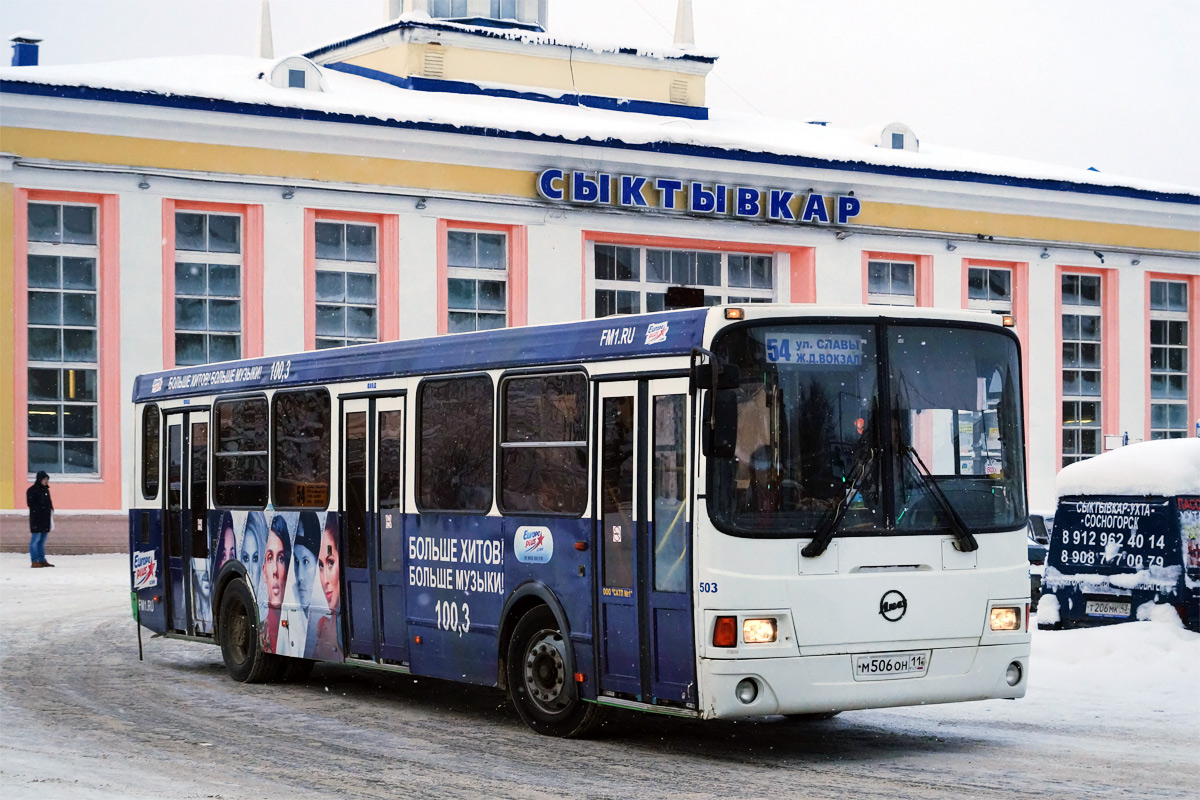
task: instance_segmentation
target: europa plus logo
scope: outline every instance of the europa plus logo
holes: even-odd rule
[[[902,593],[896,590],[890,590],[881,597],[879,605],[879,612],[887,621],[898,621],[905,615],[907,608],[907,599]]]

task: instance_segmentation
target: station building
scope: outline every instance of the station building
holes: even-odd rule
[[[705,81],[716,59],[684,43],[657,51],[565,41],[546,31],[545,0],[405,0],[380,27],[302,54],[280,58],[186,57],[68,66],[37,66],[37,37],[14,38],[14,66],[0,69],[0,452],[0,519],[6,549],[25,548],[24,490],[41,468],[51,473],[60,529],[74,525],[83,537],[124,545],[135,427],[129,396],[135,375],[166,368],[367,342],[661,310],[668,285],[702,289],[705,302],[909,305],[1011,314],[1023,344],[1031,508],[1051,508],[1057,469],[1129,441],[1195,435],[1200,409],[1197,315],[1200,304],[1200,189],[929,146],[901,121],[854,133],[824,125],[718,113],[705,105]]]

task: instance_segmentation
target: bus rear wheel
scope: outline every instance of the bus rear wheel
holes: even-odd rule
[[[220,644],[224,663],[227,671],[232,678],[240,682],[255,683],[271,681],[279,675],[281,665],[278,657],[262,651],[260,641],[257,608],[250,590],[242,580],[234,580],[227,588],[222,598],[220,609]]]
[[[539,606],[527,612],[518,622],[509,644],[507,663],[507,681],[511,700],[522,720],[536,732],[546,735],[570,738],[584,737],[594,731],[603,721],[605,708],[582,700],[573,686],[573,676],[567,672],[569,642],[560,630],[552,612],[546,606]]]

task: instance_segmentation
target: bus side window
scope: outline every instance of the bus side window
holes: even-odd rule
[[[587,378],[581,373],[509,377],[502,384],[500,479],[500,508],[506,513],[533,513],[582,514],[587,504]]]
[[[267,505],[268,475],[268,404],[264,396],[216,402],[214,406],[217,427],[213,460],[213,490],[214,504],[219,507],[236,507],[262,509]]]
[[[418,461],[417,504],[421,511],[448,511],[485,513],[491,510],[493,491],[493,416],[494,400],[491,379],[485,375],[424,381],[418,391]]]
[[[328,506],[331,468],[331,452],[330,397],[325,389],[278,392],[272,397],[272,445],[274,470],[272,496],[276,508],[299,508],[324,509]]]
[[[143,409],[142,421],[141,482],[143,498],[149,500],[157,498],[159,489],[160,477],[161,420],[158,405],[150,404]]]

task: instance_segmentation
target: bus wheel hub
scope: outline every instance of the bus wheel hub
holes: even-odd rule
[[[565,661],[560,637],[555,632],[547,631],[533,641],[527,653],[524,672],[526,686],[533,700],[546,711],[559,711],[564,705],[563,689],[565,682]]]

